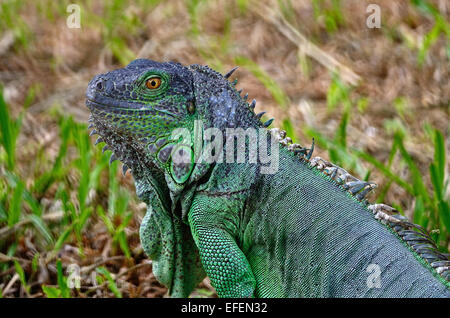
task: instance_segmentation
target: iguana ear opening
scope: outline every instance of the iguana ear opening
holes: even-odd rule
[[[186,182],[190,176],[192,172],[194,165],[194,154],[190,146],[181,144],[176,146],[176,147],[172,153],[170,167],[170,173],[175,182],[182,184]]]

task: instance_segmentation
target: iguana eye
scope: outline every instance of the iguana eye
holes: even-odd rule
[[[162,82],[161,78],[159,77],[152,77],[148,79],[147,78],[146,84],[147,88],[152,89],[156,89],[160,87]]]

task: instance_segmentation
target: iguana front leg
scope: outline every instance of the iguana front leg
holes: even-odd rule
[[[253,297],[256,284],[251,268],[244,254],[238,246],[234,238],[237,228],[232,216],[233,212],[229,211],[230,207],[222,198],[203,196],[197,196],[193,202],[188,217],[189,222],[194,240],[199,250],[201,262],[215,289],[219,297]]]

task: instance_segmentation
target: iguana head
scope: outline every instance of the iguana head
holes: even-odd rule
[[[124,68],[95,76],[88,85],[86,103],[92,112],[91,120],[95,133],[100,136],[98,142],[106,142],[106,148],[114,152],[112,159],[119,159],[125,164],[125,169],[130,168],[133,172],[151,167],[158,169],[165,175],[171,178],[175,186],[185,184],[193,174],[196,179],[201,173],[193,173],[195,166],[194,161],[174,162],[172,155],[178,151],[186,158],[193,154],[194,122],[201,123],[201,128],[214,127],[222,129],[239,126],[245,128],[258,121],[248,105],[227,78],[205,66],[193,65],[187,67],[174,62],[160,63],[144,59],[137,59]],[[179,135],[174,138],[173,131],[186,128],[191,134],[192,140],[181,139]]]
[[[174,147],[169,138],[174,129],[183,127],[190,128],[193,123],[195,110],[192,80],[192,73],[185,67],[177,63],[160,63],[148,60],[140,59],[134,61],[124,68],[95,76],[88,85],[86,105],[90,108],[92,115],[91,119],[95,128],[95,133],[100,135],[100,141],[106,142],[108,148],[112,150],[116,158],[120,159],[125,165],[133,170],[141,168],[145,164],[164,169],[170,158],[170,151]]]

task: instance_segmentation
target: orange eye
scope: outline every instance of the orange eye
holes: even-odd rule
[[[156,89],[160,87],[162,80],[161,82],[161,78],[157,77],[152,77],[146,81],[146,84],[147,88],[152,89]]]

